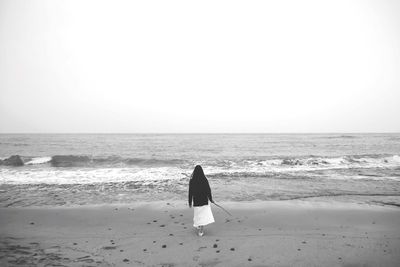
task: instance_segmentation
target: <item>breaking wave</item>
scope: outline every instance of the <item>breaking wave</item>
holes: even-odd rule
[[[225,159],[223,160],[211,159],[199,161],[179,159],[141,158],[135,158],[117,156],[97,157],[86,155],[60,155],[41,157],[30,157],[20,156],[26,165],[37,165],[49,167],[71,167],[110,168],[114,167],[118,168],[125,167],[191,167],[199,163],[211,171],[215,168],[220,168],[233,170],[250,171],[269,170],[269,171],[302,170],[328,169],[347,168],[355,168],[400,167],[400,155],[391,155],[373,154],[371,155],[349,155],[337,157],[324,157],[311,155],[306,157],[288,157],[274,158],[252,159]],[[6,160],[3,157],[2,161]]]

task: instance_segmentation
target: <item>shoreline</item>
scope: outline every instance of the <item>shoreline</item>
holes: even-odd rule
[[[225,207],[236,209],[252,209],[275,208],[297,208],[320,209],[389,209],[400,210],[398,205],[388,202],[361,202],[357,203],[343,200],[323,199],[314,200],[302,199],[287,199],[283,200],[260,200],[238,201],[216,201],[217,204],[221,204]],[[34,209],[38,210],[43,209],[83,209],[115,207],[147,208],[156,209],[161,209],[165,206],[169,206],[181,209],[188,209],[187,201],[179,201],[175,199],[169,200],[147,201],[146,200],[131,202],[91,204],[56,205],[26,206],[0,206],[0,210],[7,210],[16,209],[25,210]],[[215,209],[217,207],[211,204]]]
[[[295,201],[281,202],[223,202],[219,203],[229,210],[234,216],[230,217],[213,205],[212,208],[216,222],[205,227],[205,236],[198,237],[192,225],[193,210],[188,208],[185,202],[168,202],[163,201],[131,204],[83,206],[79,207],[56,207],[0,208],[0,266],[43,266],[47,264],[59,264],[67,266],[398,266],[400,262],[400,209],[393,207],[338,203],[315,203]]]

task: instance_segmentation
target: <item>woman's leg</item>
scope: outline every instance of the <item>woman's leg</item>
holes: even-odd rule
[[[204,226],[199,226],[198,236],[199,234],[199,236],[203,236],[204,232],[203,233]]]

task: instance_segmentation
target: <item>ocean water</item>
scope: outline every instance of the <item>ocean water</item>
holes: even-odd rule
[[[0,207],[52,206],[64,206],[111,203],[130,203],[138,201],[187,201],[187,188],[190,175],[196,163],[202,165],[211,185],[214,199],[218,202],[229,201],[282,201],[289,200],[354,202],[358,203],[400,206],[400,134],[1,134],[0,139],[0,159],[5,159],[12,155],[21,155],[25,166],[17,167],[0,165]]]

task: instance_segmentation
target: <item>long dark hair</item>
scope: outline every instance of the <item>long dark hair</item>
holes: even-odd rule
[[[191,176],[190,183],[190,185],[193,191],[196,192],[203,192],[209,189],[209,184],[207,179],[201,166],[200,165],[196,165],[194,170]]]

